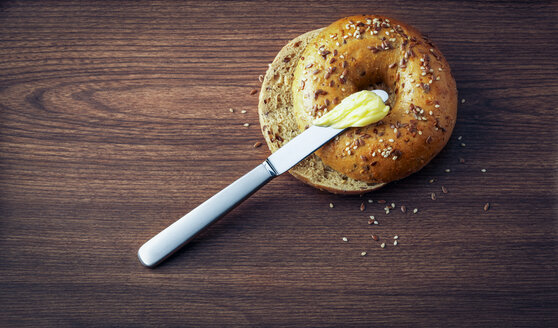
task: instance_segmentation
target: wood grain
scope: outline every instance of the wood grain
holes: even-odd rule
[[[348,2],[190,2],[156,1],[133,2],[21,1],[0,4],[0,325],[8,327],[77,326],[366,326],[444,326],[549,327],[558,320],[558,243],[556,114],[558,99],[556,23],[558,8],[555,2],[446,1]],[[142,267],[136,259],[137,248],[153,235],[263,160],[268,154],[267,148],[251,146],[262,139],[257,120],[257,97],[249,94],[280,48],[293,37],[355,13],[380,13],[400,18],[427,34],[441,49],[451,65],[462,99],[455,134],[445,150],[421,172],[363,197],[341,197],[313,190],[289,176],[280,176],[154,271]],[[378,199],[408,207],[405,214],[397,209],[386,215]],[[374,215],[380,225],[367,225],[369,215]],[[358,210],[362,201],[367,202],[365,213]],[[380,236],[378,243],[371,238],[372,232]],[[392,246],[396,234],[400,245]]]

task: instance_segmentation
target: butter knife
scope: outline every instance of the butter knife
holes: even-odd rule
[[[139,260],[144,266],[151,267],[156,266],[186,244],[205,228],[222,217],[259,189],[273,178],[282,174],[307,157],[330,140],[345,130],[328,127],[311,126],[271,155],[261,164],[213,196],[153,237],[139,248],[138,255]],[[372,90],[386,102],[389,94],[382,90]]]

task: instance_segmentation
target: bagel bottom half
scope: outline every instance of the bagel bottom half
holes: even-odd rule
[[[283,47],[267,70],[260,93],[258,109],[259,117],[262,133],[271,152],[274,152],[300,133],[293,111],[293,100],[292,87],[294,72],[300,57],[308,43],[322,30],[318,29],[299,36]],[[326,166],[318,156],[313,154],[288,171],[296,178],[314,187],[334,193],[345,194],[362,194],[382,187],[385,183],[373,184],[351,179],[345,175]]]

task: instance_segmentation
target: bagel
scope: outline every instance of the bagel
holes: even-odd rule
[[[306,33],[289,42],[279,53],[267,71],[262,86],[258,109],[262,131],[268,147],[273,152],[310,126],[314,120],[330,110],[343,99],[353,93],[363,89],[380,88],[386,90],[390,95],[387,103],[391,108],[387,116],[380,122],[361,128],[350,128],[329,142],[309,157],[290,170],[291,174],[310,185],[336,193],[364,193],[380,187],[387,183],[403,178],[421,169],[442,150],[449,139],[455,124],[457,112],[457,94],[456,85],[447,62],[437,47],[415,29],[397,20],[377,15],[362,15],[343,18],[324,28]]]

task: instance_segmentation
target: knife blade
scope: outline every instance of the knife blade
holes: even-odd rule
[[[141,263],[148,267],[156,266],[186,244],[206,227],[215,222],[272,179],[277,176],[287,171],[336,136],[346,129],[337,129],[329,127],[311,126],[279,149],[270,156],[261,164],[222,190],[153,237],[138,249],[138,258]],[[388,94],[382,90],[373,90],[385,102],[388,98]]]

